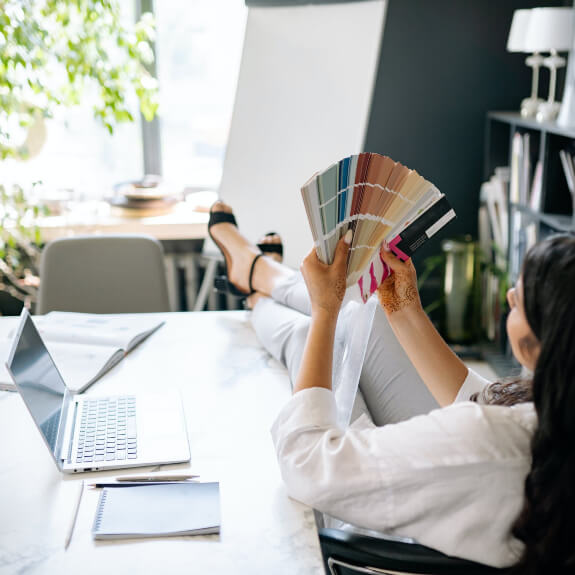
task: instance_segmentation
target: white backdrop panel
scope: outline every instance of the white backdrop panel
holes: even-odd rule
[[[312,239],[300,194],[301,185],[315,172],[348,155],[362,151],[377,68],[385,13],[385,0],[370,0],[358,3],[271,8],[249,7],[245,40],[220,192],[221,198],[233,205],[241,229],[251,240],[268,231],[277,231],[284,237],[286,262],[296,268],[312,246]]]

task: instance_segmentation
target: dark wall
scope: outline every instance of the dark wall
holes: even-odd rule
[[[531,71],[524,64],[525,55],[506,53],[506,44],[514,9],[560,4],[560,0],[553,2],[521,0],[389,0],[378,73],[364,151],[385,154],[418,171],[446,194],[458,217],[438,234],[437,238],[462,234],[476,235],[478,199],[482,175],[485,116],[488,110],[518,110],[522,98],[527,97],[530,91]],[[416,261],[440,250],[440,242],[435,239],[417,253]],[[546,92],[548,76],[542,72],[540,86]]]

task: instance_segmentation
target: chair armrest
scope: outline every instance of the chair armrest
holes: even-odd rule
[[[377,569],[386,569],[404,573],[446,575],[486,575],[507,573],[509,569],[499,569],[447,555],[416,543],[402,542],[377,538],[336,529],[323,528],[318,531],[327,574],[330,572],[327,568],[328,557],[353,565],[364,567],[368,566]],[[345,574],[353,571],[340,571]]]

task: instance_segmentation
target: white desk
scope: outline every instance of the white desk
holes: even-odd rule
[[[205,479],[220,480],[222,525],[220,535],[95,542],[90,533],[98,497],[98,491],[85,489],[69,550],[64,551],[64,543],[80,480],[114,476],[109,472],[62,476],[56,468],[19,396],[9,392],[0,393],[0,573],[55,574],[96,573],[100,575],[131,573],[196,574],[324,574],[312,510],[288,497],[279,475],[269,429],[278,411],[291,394],[286,371],[259,346],[245,311],[165,314],[168,322],[89,390],[88,394],[109,394],[174,387],[181,390],[187,419],[192,460],[190,464],[163,466],[177,471],[195,470]],[[0,331],[8,324],[3,318],[0,322]]]

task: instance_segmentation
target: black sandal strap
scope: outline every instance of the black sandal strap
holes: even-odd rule
[[[232,213],[220,211],[210,212],[210,215],[208,224],[208,228],[219,223],[230,223],[237,226],[237,223],[234,214]]]
[[[263,253],[268,254],[272,253],[276,253],[283,256],[283,245],[278,243],[279,244],[262,243],[258,243],[257,246]]]
[[[255,265],[259,258],[263,256],[265,254],[261,253],[255,256],[252,262],[249,274],[249,288],[250,294],[255,292],[256,290],[253,288],[252,281]]]
[[[281,241],[278,243],[256,243],[257,247],[265,254],[269,254],[276,253],[283,257],[283,244]],[[266,237],[280,235],[276,232],[272,231],[265,234]]]

